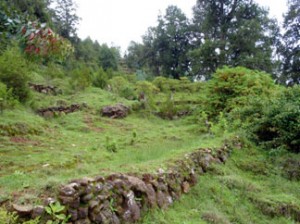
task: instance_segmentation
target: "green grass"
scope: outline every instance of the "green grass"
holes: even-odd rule
[[[13,110],[5,110],[0,120],[0,202],[6,199],[21,202],[41,203],[42,198],[54,195],[58,185],[85,176],[90,177],[118,172],[154,172],[160,168],[164,168],[184,155],[200,147],[216,147],[221,145],[228,136],[221,133],[215,137],[197,132],[200,128],[191,117],[174,120],[164,120],[156,116],[138,112],[133,112],[124,119],[108,119],[100,116],[100,108],[120,102],[130,106],[137,102],[127,100],[107,91],[96,88],[88,88],[84,91],[75,92],[68,89],[68,83],[64,82],[61,86],[64,91],[63,95],[49,96],[33,92],[33,97],[26,107],[19,106]],[[299,181],[290,181],[284,178],[286,172],[282,169],[282,165],[289,156],[300,160],[299,156],[290,155],[271,157],[264,152],[252,146],[234,151],[226,166],[220,165],[214,166],[212,170],[199,178],[199,183],[186,195],[176,202],[167,210],[157,210],[149,212],[140,223],[149,224],[169,223],[176,224],[222,223],[261,224],[269,223],[280,224],[296,223],[295,213],[300,210],[300,200]],[[45,119],[37,115],[34,111],[39,108],[73,103],[88,104],[87,108],[74,113]],[[188,102],[197,102],[202,99],[197,94],[185,93],[176,93],[173,98],[185,107]],[[164,102],[168,94],[161,93],[155,97],[156,101]],[[290,167],[292,173],[295,167]]]
[[[199,183],[186,195],[176,202],[167,210],[164,211],[160,210],[152,211],[140,222],[146,224],[162,224],[166,223],[179,224],[194,224],[209,223],[224,224],[229,223],[254,224],[292,224],[297,223],[293,212],[298,211],[298,216],[300,213],[300,200],[299,181],[290,181],[282,177],[280,169],[265,153],[253,148],[234,151],[231,157],[225,166],[217,165],[210,172],[199,178]],[[248,168],[252,166],[257,168],[254,171]],[[250,166],[244,166],[246,162]],[[264,162],[261,163],[262,158]]]
[[[152,172],[190,151],[200,147],[211,147],[221,145],[225,137],[213,138],[209,136],[202,136],[195,131],[195,126],[187,119],[171,120],[164,120],[156,116],[132,112],[126,119],[113,119],[101,117],[100,112],[101,107],[119,102],[129,105],[136,102],[126,100],[106,91],[95,88],[89,88],[82,92],[53,96],[49,96],[37,93],[33,93],[34,108],[57,105],[58,100],[70,103],[85,103],[89,106],[81,111],[66,115],[45,119],[37,115],[30,109],[22,108],[4,111],[1,117],[0,124],[13,129],[13,135],[0,135],[0,168],[0,197],[8,197],[21,191],[19,200],[24,200],[23,194],[30,200],[36,195],[45,191],[49,194],[59,185],[73,179],[88,176],[105,175],[115,172]],[[19,127],[16,123],[25,127],[20,136]],[[117,149],[115,153],[109,150],[111,144]]]

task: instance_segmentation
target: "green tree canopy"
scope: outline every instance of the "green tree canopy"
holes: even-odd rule
[[[109,69],[117,70],[118,68],[118,64],[121,57],[120,54],[120,49],[117,47],[110,47],[106,44],[104,44],[100,45],[97,41],[93,41],[89,36],[85,40],[81,41],[79,41],[76,45],[76,58],[79,60],[84,62],[90,66],[94,67],[101,67],[106,71]]]
[[[234,66],[243,66],[252,69],[257,69],[272,72],[273,67],[272,56],[273,51],[272,47],[279,31],[276,21],[268,18],[268,11],[260,7],[251,0],[198,0],[193,9],[194,13],[193,25],[194,49],[191,53],[193,71],[195,75],[203,76],[209,78],[217,68],[225,65]]]
[[[282,47],[283,62],[282,82],[293,84],[296,83],[300,83],[300,2],[297,0],[288,0],[288,5],[289,5],[287,14],[285,14],[284,19],[284,26],[285,32],[283,36],[283,49]]]
[[[124,57],[127,65],[130,69],[135,69],[133,70],[141,69],[145,63],[145,58],[144,51],[145,53],[144,45],[133,41],[131,41],[127,50]]]
[[[189,48],[189,21],[185,15],[178,7],[174,6],[169,6],[166,10],[166,15],[158,17],[158,26],[149,29],[147,34],[144,36],[145,54],[149,65],[155,69],[151,69],[156,72],[156,75],[161,75],[170,76],[177,79],[181,76],[185,75],[188,70],[189,65],[189,61],[187,55]]]
[[[63,37],[68,39],[73,43],[78,41],[77,32],[77,26],[79,22],[80,18],[77,16],[76,12],[77,6],[74,1],[75,0],[56,0],[54,14],[55,12],[54,19],[54,23],[58,33]]]

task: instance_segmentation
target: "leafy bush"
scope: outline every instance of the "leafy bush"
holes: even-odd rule
[[[142,108],[146,110],[147,112],[152,113],[157,110],[154,100],[154,94],[155,94],[159,92],[159,89],[154,85],[150,82],[146,81],[138,81],[136,85],[136,91],[142,104]]]
[[[17,49],[11,48],[13,49],[6,50],[0,57],[0,81],[4,83],[7,87],[8,89],[12,89],[12,93],[13,97],[21,102],[24,102],[29,99],[30,95],[29,93],[30,93],[28,85],[29,78],[28,71],[28,63],[21,55]]]
[[[167,98],[165,102],[161,103],[158,107],[159,113],[158,111],[159,116],[165,119],[171,119],[171,120],[176,116],[178,112],[178,108],[175,106],[174,101],[172,98],[172,97],[171,93]]]
[[[211,133],[211,131],[212,121],[211,123],[208,119],[208,116],[206,112],[203,111],[197,114],[199,115],[197,116],[192,120],[194,124],[195,123],[196,123],[200,126],[197,127],[197,132],[198,130],[201,134],[206,133]]]
[[[136,84],[136,90],[138,94],[144,93],[144,94],[148,95],[152,95],[158,93],[160,91],[159,88],[158,88],[150,82],[146,81],[138,81]]]
[[[108,80],[108,76],[106,72],[100,67],[94,74],[93,83],[94,86],[104,89],[107,85]]]
[[[212,124],[211,126],[211,130],[213,134],[217,136],[221,136],[227,133],[228,128],[228,124],[227,120],[224,115],[223,112],[220,112],[219,116],[217,118],[217,122]]]
[[[109,136],[106,136],[105,143],[105,147],[107,151],[114,153],[116,153],[118,150],[117,144],[115,140],[110,138]]]
[[[62,61],[66,59],[72,52],[73,54],[74,49],[70,42],[52,31],[50,27],[46,27],[46,24],[41,24],[37,22],[29,22],[23,26],[20,33],[21,35],[21,44],[24,49],[24,53],[30,58],[36,59],[53,60]]]
[[[117,77],[114,77],[108,82],[110,90],[115,93],[118,94],[119,94],[124,87],[125,86],[129,85],[128,79],[127,81],[124,77],[120,76],[115,76]]]
[[[135,84],[138,80],[137,79],[137,75],[135,74],[128,74],[126,75],[125,76],[125,77],[130,83]]]
[[[179,92],[190,92],[192,93],[200,90],[202,86],[202,83],[198,82],[193,83],[186,77],[181,77],[180,80],[162,77],[160,76],[158,77],[157,77],[151,82],[162,92],[176,91]]]
[[[178,81],[178,80],[166,78],[167,77],[158,76],[160,77],[156,77],[152,82],[160,91],[165,92],[169,91],[173,89],[175,84],[180,81]]]
[[[80,67],[75,69],[70,72],[71,79],[70,83],[73,89],[76,90],[83,90],[88,87],[92,84],[93,72],[88,66],[83,64],[84,65],[80,65]]]
[[[263,105],[261,110],[260,115],[254,122],[250,123],[248,127],[253,138],[259,143],[261,142],[266,148],[285,149],[295,152],[300,152],[300,88],[299,86],[291,88],[285,89],[279,97]]]
[[[66,224],[69,219],[70,219],[70,215],[66,216],[64,213],[65,209],[65,206],[62,205],[58,202],[54,202],[56,203],[51,203],[49,206],[45,207],[46,212],[50,215],[52,220],[47,221],[47,223],[45,224]]]
[[[64,69],[61,65],[51,62],[49,62],[46,67],[44,71],[44,75],[50,78],[63,78],[65,77],[65,73]]]
[[[291,180],[300,181],[300,159],[298,158],[289,158],[285,160],[282,165],[283,169],[281,170],[285,173],[283,174],[287,179]]]
[[[136,99],[136,93],[135,93],[133,84],[131,84],[128,80],[121,76],[117,76],[108,81],[108,89],[109,87],[111,91],[119,95],[120,96],[130,100]]]
[[[10,213],[1,208],[0,209],[0,223],[11,224],[16,224],[18,219],[18,216],[14,213]]]
[[[217,70],[212,79],[207,84],[207,93],[206,102],[204,103],[205,109],[210,115],[216,115],[220,112],[231,112],[234,108],[247,105],[253,97],[267,97],[272,95],[277,88],[270,76],[266,73],[252,70],[241,67],[231,68],[225,67],[222,69]]]
[[[119,94],[120,96],[125,98],[129,100],[135,100],[137,98],[136,93],[132,85],[128,86],[127,86],[121,90],[120,94]]]
[[[1,82],[0,83],[0,112],[1,112],[5,109],[12,107],[17,104],[17,101],[13,99],[12,93],[12,89],[10,89],[8,90],[5,84]]]

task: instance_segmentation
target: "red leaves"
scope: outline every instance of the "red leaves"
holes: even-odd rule
[[[24,41],[25,47],[24,51],[28,56],[36,58],[54,58],[62,60],[64,58],[72,52],[73,48],[69,41],[59,36],[58,34],[54,33],[52,29],[48,27],[44,24],[40,25],[36,23],[29,23],[21,29],[21,34]]]
[[[31,33],[28,38],[28,40],[33,40],[35,36],[35,34],[33,33]]]
[[[53,32],[49,27],[48,29],[48,33],[47,31],[48,35],[54,34],[53,33]]]
[[[26,27],[22,27],[21,33],[23,34],[21,35],[25,35],[26,31]]]

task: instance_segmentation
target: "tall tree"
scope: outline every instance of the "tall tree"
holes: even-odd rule
[[[77,45],[76,46],[75,54],[77,59],[81,61],[83,61],[88,64],[91,65],[99,64],[98,59],[98,54],[97,50],[100,46],[99,44],[95,42],[89,37],[86,38],[86,39],[79,41]]]
[[[68,39],[72,42],[74,43],[78,40],[77,33],[77,26],[79,22],[80,19],[76,14],[77,5],[75,4],[74,0],[56,0],[55,6],[56,4],[55,10],[54,23],[59,34],[63,37]]]
[[[240,66],[272,72],[273,63],[272,58],[273,51],[272,47],[278,35],[279,31],[276,21],[268,18],[268,11],[260,7],[251,0],[198,0],[193,9],[194,14],[193,27],[194,45],[195,49],[191,52],[193,72],[197,75],[209,78],[214,71],[219,67],[226,65],[233,66]]]
[[[94,41],[89,37],[82,41],[80,40],[76,45],[76,57],[77,59],[94,68],[101,67],[106,71],[109,69],[116,70],[118,69],[118,64],[121,57],[120,54],[120,49],[117,47],[110,47],[106,44],[104,44],[100,45],[97,41]]]
[[[161,63],[158,57],[157,44],[157,40],[156,42],[157,37],[156,32],[156,27],[149,27],[146,33],[143,37],[143,42],[144,48],[143,50],[145,58],[145,64],[151,75],[161,75]]]
[[[120,53],[120,49],[117,47],[111,46],[113,47],[108,47],[108,45],[106,44],[102,44],[100,48],[99,56],[99,60],[102,68],[106,71],[109,69],[117,70],[118,68],[118,64],[121,58]]]
[[[300,0],[288,0],[288,11],[284,17],[284,26],[285,32],[283,36],[283,44],[282,53],[283,57],[282,76],[282,82],[292,84],[300,84]]]
[[[188,72],[189,62],[187,55],[189,48],[189,21],[185,15],[178,7],[174,6],[169,6],[166,10],[166,15],[158,17],[158,26],[148,30],[148,34],[144,38],[144,44],[146,48],[146,56],[149,58],[148,63],[156,69],[156,75],[161,75],[161,74],[175,78],[179,78],[179,77],[184,75]]]
[[[145,64],[145,56],[144,54],[145,50],[144,45],[133,41],[131,41],[128,47],[124,57],[126,64],[127,65],[129,69],[136,70],[141,69]]]

